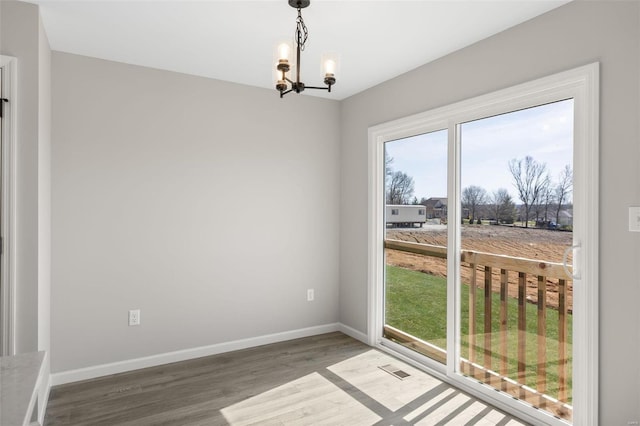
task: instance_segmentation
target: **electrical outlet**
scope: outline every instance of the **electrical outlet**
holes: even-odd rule
[[[128,317],[128,325],[131,326],[135,326],[140,325],[140,311],[141,310],[138,309],[134,310],[129,310]]]
[[[629,231],[632,232],[640,232],[640,207],[629,207]]]
[[[309,301],[309,302],[314,300],[314,289],[308,289],[307,292],[307,301]]]

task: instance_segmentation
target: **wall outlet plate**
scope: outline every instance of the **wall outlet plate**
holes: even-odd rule
[[[140,325],[140,311],[141,310],[138,309],[134,310],[129,310],[128,317],[128,325],[131,326],[135,326]]]
[[[632,232],[640,232],[640,207],[636,207],[632,206],[633,207],[629,207],[629,231]]]

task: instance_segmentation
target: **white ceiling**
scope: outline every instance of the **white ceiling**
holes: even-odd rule
[[[42,19],[53,50],[185,73],[265,88],[274,88],[274,49],[279,40],[293,38],[297,11],[289,6],[287,0],[263,0],[259,1],[227,0],[174,1],[160,0],[27,0],[41,6]],[[314,0],[302,13],[309,32],[308,46],[302,56],[301,79],[308,85],[322,85],[320,58],[323,52],[338,52],[340,56],[339,72],[332,93],[308,90],[304,94],[343,99],[564,4],[570,0],[468,0],[414,1]]]

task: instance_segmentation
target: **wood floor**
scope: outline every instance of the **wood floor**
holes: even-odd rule
[[[340,333],[322,335],[176,363],[54,387],[51,392],[44,425],[181,425],[349,425],[525,425],[522,422],[388,355]],[[392,370],[400,369],[410,375],[402,380],[378,367],[390,365]]]

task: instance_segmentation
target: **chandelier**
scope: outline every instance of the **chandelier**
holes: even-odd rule
[[[291,66],[289,63],[289,57],[292,49],[289,43],[283,43],[278,46],[278,61],[276,68],[278,75],[276,86],[281,98],[289,92],[301,93],[306,89],[314,89],[331,91],[331,87],[336,83],[335,73],[337,64],[336,58],[331,55],[323,55],[323,61],[324,87],[310,86],[306,86],[300,79],[301,52],[304,51],[306,42],[308,37],[308,31],[301,14],[301,9],[308,7],[310,4],[310,0],[288,0],[290,6],[297,9],[298,13],[294,41],[296,48],[295,67],[294,71],[296,80],[292,80],[288,75],[291,70]]]

